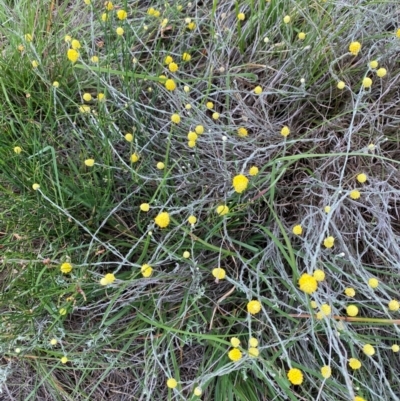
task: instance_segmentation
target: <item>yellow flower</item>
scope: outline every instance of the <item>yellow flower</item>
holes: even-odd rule
[[[350,197],[354,200],[355,200],[359,199],[361,195],[359,191],[357,190],[352,190],[350,193]]]
[[[396,344],[393,344],[391,348],[393,352],[399,352],[400,350],[400,346]]]
[[[132,163],[136,163],[139,159],[140,158],[138,154],[136,153],[135,153],[131,155],[130,159]]]
[[[90,106],[86,105],[81,105],[79,108],[79,112],[83,114],[86,114],[91,112],[91,110]]]
[[[256,95],[258,95],[262,93],[262,87],[260,86],[256,86],[253,90]]]
[[[187,28],[190,30],[194,30],[196,27],[196,26],[195,22],[191,22],[187,24]]]
[[[167,381],[167,387],[173,389],[177,387],[177,381],[173,378],[169,378]]]
[[[361,174],[358,174],[356,178],[358,182],[363,183],[365,183],[367,180],[367,175],[363,173],[359,173]]]
[[[220,115],[218,112],[215,112],[212,114],[212,118],[215,120],[219,119]]]
[[[163,170],[165,168],[165,164],[162,162],[158,162],[156,166],[158,168],[156,169]]]
[[[101,102],[105,101],[105,94],[103,93],[98,93],[97,98],[99,102]]]
[[[171,121],[176,124],[179,124],[181,120],[180,116],[179,115],[175,113],[176,114],[172,114],[171,117]]]
[[[386,77],[387,71],[385,68],[379,68],[376,73],[377,73],[377,76],[381,78],[383,78],[385,75]]]
[[[92,97],[90,93],[84,93],[82,97],[83,97],[84,100],[88,102],[92,100]]]
[[[261,303],[257,300],[251,300],[253,301],[249,301],[247,305],[247,311],[251,314],[253,315],[259,313],[261,309]]]
[[[259,171],[258,167],[254,166],[252,166],[249,170],[249,175],[252,176],[256,176],[259,172]]]
[[[375,350],[373,346],[370,344],[365,344],[363,347],[363,351],[366,355],[371,356],[375,354]]]
[[[237,348],[233,348],[235,349],[230,350],[228,354],[229,359],[235,362],[240,360],[242,357],[242,352]]]
[[[359,311],[358,307],[355,305],[349,305],[348,307],[347,305],[346,311],[348,316],[353,317],[357,316]]]
[[[379,66],[377,65],[379,65],[377,60],[374,60],[369,63],[370,68],[375,69]]]
[[[354,358],[350,358],[349,361],[349,366],[354,370],[360,369],[362,365],[360,361],[358,359]]]
[[[191,141],[196,141],[198,139],[198,135],[193,131],[189,131],[188,135],[187,136],[188,140]]]
[[[296,385],[301,385],[303,381],[303,375],[301,371],[301,370],[295,368],[291,368],[287,373],[288,380],[293,384]]]
[[[79,56],[79,52],[77,50],[73,49],[69,49],[67,52],[67,58],[73,63],[74,63],[78,60]]]
[[[331,377],[331,367],[327,366],[322,366],[321,369],[321,375],[326,379],[330,377]]]
[[[193,225],[197,222],[197,218],[194,216],[192,215],[188,217],[188,220],[189,224]]]
[[[115,277],[114,274],[110,273],[108,273],[102,278],[101,278],[100,283],[103,287],[104,286],[111,284],[115,281]]]
[[[183,254],[183,258],[188,259],[190,256],[190,252],[186,251],[184,251]]]
[[[331,307],[327,304],[322,304],[320,310],[321,308],[321,312],[326,316],[329,316],[331,313]]]
[[[176,88],[176,83],[171,79],[167,79],[165,82],[165,88],[170,91],[174,91]]]
[[[61,363],[66,364],[68,362],[68,358],[65,356],[64,356],[60,359]]]
[[[188,145],[190,148],[194,148],[196,145],[196,141],[191,141],[193,140],[189,141],[188,140]]]
[[[249,180],[247,177],[241,174],[237,175],[233,178],[232,184],[234,188],[237,193],[241,193],[247,188]]]
[[[355,56],[358,55],[358,54],[361,49],[361,44],[359,42],[355,41],[356,42],[351,42],[349,46],[349,51],[351,54]]]
[[[154,220],[156,225],[157,225],[161,228],[165,228],[169,225],[170,221],[170,217],[168,213],[169,212],[162,212],[158,214]]]
[[[195,391],[193,392],[195,396],[200,397],[202,395],[202,391],[201,387],[197,387],[193,390]]]
[[[61,308],[60,310],[59,308],[59,314],[62,316],[66,315],[67,311],[65,308]]]
[[[108,15],[107,13],[103,13],[101,16],[101,20],[104,22],[106,22],[108,19]]]
[[[328,236],[328,237],[324,239],[324,246],[327,248],[332,248],[334,246],[334,242],[335,240],[333,236]]]
[[[350,297],[354,297],[356,292],[355,292],[354,288],[350,287],[346,287],[344,291],[347,296]]]
[[[71,42],[71,46],[73,50],[74,49],[76,50],[81,48],[81,45],[79,41],[75,39],[74,38]]]
[[[316,269],[313,274],[313,277],[318,281],[316,282],[320,282],[324,280],[325,278],[325,273],[324,271],[320,269]]]
[[[84,0],[84,2],[86,5],[90,5],[91,4],[91,0]]]
[[[221,205],[216,208],[216,210],[217,214],[221,216],[225,215],[225,214],[229,213],[229,207],[225,205]]]
[[[390,311],[398,311],[400,307],[399,302],[396,300],[392,300],[388,303],[388,307]]]
[[[220,280],[225,279],[226,275],[226,273],[224,269],[220,267],[219,267],[212,269],[212,275],[218,280]]]
[[[63,274],[67,274],[71,272],[72,270],[72,264],[67,262],[65,262],[61,264],[60,269]]]
[[[142,203],[140,206],[140,210],[144,212],[148,212],[150,208],[150,205],[147,203]]]
[[[64,38],[64,40],[66,43],[70,43],[72,41],[72,37],[70,35],[66,35]]]
[[[29,34],[25,34],[24,37],[27,42],[32,42],[33,38],[31,34],[27,33]]]
[[[248,136],[248,131],[247,129],[243,127],[239,127],[237,131],[239,137],[244,137]]]
[[[399,28],[396,32],[396,37],[399,38],[400,38],[400,30]]]
[[[305,273],[303,274],[302,274],[298,282],[298,283],[300,290],[308,294],[311,294],[316,291],[318,287],[318,283],[316,279],[312,276],[306,273]]]
[[[124,33],[124,29],[121,27],[117,27],[116,30],[117,35],[122,36]]]
[[[286,24],[287,24],[291,21],[291,17],[287,15],[283,18],[283,22]]]
[[[378,287],[379,285],[379,281],[375,278],[370,278],[368,282],[368,285],[372,288],[374,289]]]
[[[173,58],[169,55],[167,55],[164,60],[164,64],[168,65],[173,62]]]
[[[16,154],[20,154],[22,152],[22,148],[18,146],[17,146],[13,148],[13,150]]]
[[[306,38],[306,34],[304,32],[300,32],[299,34],[298,32],[298,39],[300,40],[304,40]]]
[[[337,84],[337,88],[341,90],[345,88],[345,86],[346,86],[344,81],[339,81]]]
[[[179,65],[173,62],[171,62],[170,64],[169,62],[168,68],[171,72],[175,72],[177,71],[179,67],[177,66]]]
[[[240,340],[236,337],[232,337],[230,340],[230,342],[232,346],[232,347],[237,348],[238,348],[240,344]]]
[[[133,141],[133,135],[130,133],[126,133],[124,137],[126,141],[131,142]]]
[[[86,159],[84,162],[85,165],[89,167],[93,167],[93,166],[95,162],[95,160],[93,159]]]
[[[35,182],[32,186],[32,189],[36,191],[37,190],[40,188],[40,185],[36,183]]]
[[[18,51],[22,52],[26,49],[25,48],[21,43],[19,46],[18,44],[18,48],[17,46]]]
[[[147,278],[151,276],[153,271],[152,267],[151,266],[147,264],[143,264],[141,267],[141,272],[143,276],[143,277]]]
[[[250,347],[257,347],[259,342],[258,341],[256,338],[252,337],[249,339],[249,343]]]
[[[311,308],[316,309],[318,305],[317,305],[316,301],[312,300],[310,303]]]
[[[50,344],[54,346],[55,345],[57,344],[57,339],[53,338],[50,340]]]
[[[357,396],[356,395],[353,401],[366,401],[363,397]]]
[[[254,347],[250,347],[248,350],[248,353],[250,357],[258,357],[259,355],[259,349]]]
[[[303,231],[302,226],[300,225],[295,225],[292,230],[293,234],[297,235],[301,235]]]
[[[364,88],[370,88],[372,85],[372,81],[369,77],[365,77],[363,80],[362,84]]]
[[[204,133],[204,126],[200,125],[197,125],[195,128],[195,132],[200,135]]]
[[[281,130],[281,132],[280,132],[283,137],[287,137],[290,133],[290,130],[288,126],[284,126]]]
[[[60,85],[58,81],[54,81],[52,85],[54,88],[59,88]]]
[[[245,20],[245,14],[243,13],[238,13],[237,18],[239,18],[237,19],[241,21]]]
[[[183,61],[189,61],[191,60],[191,56],[190,54],[185,52],[185,53],[182,54],[182,57]]]
[[[327,213],[329,213],[331,211],[331,207],[329,206],[325,206],[324,208],[324,212]]]
[[[37,68],[39,66],[39,62],[35,60],[34,59],[31,63],[33,68]]]
[[[125,20],[127,17],[127,12],[124,10],[118,10],[117,13],[117,18],[121,20]]]
[[[105,8],[109,11],[112,11],[114,8],[114,6],[112,2],[110,1],[106,1],[104,4]]]

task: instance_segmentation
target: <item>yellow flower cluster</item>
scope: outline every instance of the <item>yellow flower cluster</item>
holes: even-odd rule
[[[236,175],[233,179],[232,184],[234,188],[237,193],[242,193],[247,188],[249,180],[247,177],[242,174],[238,174],[240,175]]]
[[[302,371],[296,368],[291,368],[287,373],[287,377],[290,382],[291,383],[295,385],[301,385],[303,382],[303,375]]]
[[[306,273],[303,273],[298,282],[300,290],[308,294],[311,294],[317,290],[318,286],[318,284],[316,278]]]

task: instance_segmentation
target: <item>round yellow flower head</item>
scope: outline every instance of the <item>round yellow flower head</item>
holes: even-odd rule
[[[101,102],[105,101],[105,94],[103,93],[98,93],[97,98],[99,102]]]
[[[188,135],[187,136],[188,140],[191,141],[196,141],[198,139],[198,135],[193,131],[189,131]]]
[[[150,208],[150,205],[147,203],[142,203],[140,206],[140,210],[144,212],[148,212]]]
[[[331,307],[327,304],[322,304],[321,307],[321,311],[325,316],[329,316],[331,313]]]
[[[73,49],[69,49],[67,52],[67,56],[68,60],[69,60],[73,63],[74,63],[78,60],[79,56],[79,52],[77,50]]]
[[[165,82],[165,88],[170,91],[174,91],[176,88],[176,83],[171,79],[167,79]]]
[[[194,148],[196,145],[196,141],[194,141],[190,140],[189,142],[188,140],[188,144],[189,148]]]
[[[189,224],[193,225],[197,222],[197,218],[193,215],[190,215],[188,218],[188,220]]]
[[[190,54],[185,52],[185,53],[182,54],[182,60],[187,62],[191,60],[191,56]]]
[[[347,289],[346,287],[344,291],[345,293],[348,297],[354,297],[356,293],[354,289],[355,288],[349,287]]]
[[[59,310],[59,314],[62,316],[66,315],[67,311],[66,308],[60,308]]]
[[[60,85],[58,81],[54,81],[52,85],[54,88],[59,88]]]
[[[25,48],[21,43],[19,46],[18,44],[18,48],[17,46],[18,51],[22,52],[26,49]]]
[[[200,125],[197,125],[195,128],[195,132],[200,135],[204,133],[204,126]]]
[[[27,33],[29,34],[25,34],[24,37],[27,42],[32,42],[33,38],[31,34]]]
[[[349,52],[353,55],[355,56],[358,55],[359,51],[361,50],[361,46],[362,46],[359,42],[355,41],[356,42],[351,42],[349,46]]]
[[[387,70],[384,68],[379,68],[376,73],[377,73],[377,76],[381,78],[382,78],[387,75]]]
[[[132,163],[134,163],[138,162],[139,158],[140,158],[138,154],[136,153],[135,153],[131,155],[130,159]]]
[[[330,366],[322,366],[320,372],[321,370],[321,376],[322,374],[323,378],[327,379],[332,376],[331,375],[332,371]]]
[[[13,150],[16,154],[20,154],[22,152],[22,148],[18,146],[17,146],[13,148]]]
[[[84,93],[82,97],[85,102],[90,102],[92,99],[92,95],[89,93]]]
[[[378,279],[374,278],[370,278],[368,282],[368,285],[372,288],[374,289],[378,287],[379,286],[379,282]]]
[[[318,305],[317,305],[316,301],[312,300],[310,303],[311,308],[316,309]]]
[[[233,348],[235,349],[230,350],[228,354],[229,359],[235,362],[240,360],[242,357],[242,352],[237,348]]]
[[[359,191],[357,190],[352,190],[350,193],[350,197],[354,200],[355,200],[359,199],[361,195]]]
[[[104,4],[105,8],[109,11],[112,11],[114,8],[114,6],[112,2],[110,1],[106,1]]]
[[[398,301],[393,299],[394,300],[392,300],[388,303],[388,307],[390,311],[398,311],[400,307],[400,306]]]
[[[316,282],[320,282],[324,280],[325,278],[325,273],[324,271],[320,269],[316,269],[313,274],[313,277],[318,281]]]
[[[286,138],[290,133],[290,130],[288,126],[284,126],[281,130],[281,132],[280,132],[282,136]]]
[[[232,347],[237,348],[238,348],[240,344],[240,340],[236,337],[232,337],[230,340],[230,342],[232,346]]]
[[[183,258],[187,259],[190,258],[190,252],[186,251],[184,251],[183,254]]]
[[[298,283],[300,290],[308,294],[311,294],[317,290],[318,286],[317,280],[312,276],[306,273],[302,274],[298,282]]]
[[[207,110],[208,109],[213,109],[214,105],[214,103],[210,101],[206,103]]]
[[[196,26],[195,22],[191,22],[187,24],[187,28],[190,30],[194,30],[196,27]]]
[[[237,193],[242,193],[247,188],[249,180],[247,177],[241,174],[237,175],[233,178],[232,184],[234,188]]]
[[[79,112],[83,114],[87,114],[91,112],[91,110],[90,106],[86,105],[81,105],[79,108]]]
[[[164,60],[164,64],[168,65],[173,62],[173,58],[169,55],[167,55]]]
[[[31,63],[33,68],[37,68],[39,66],[39,62],[35,60],[34,59]]]
[[[237,131],[239,137],[244,137],[248,136],[248,131],[247,129],[243,127],[239,127]]]
[[[147,278],[151,276],[153,271],[152,267],[151,266],[147,264],[143,264],[141,267],[141,272],[143,276],[143,277]]]
[[[154,220],[156,225],[157,225],[161,228],[165,228],[169,225],[170,221],[170,217],[168,213],[166,212],[162,212],[158,214]]]
[[[108,273],[102,278],[101,278],[100,283],[103,287],[104,286],[111,284],[115,281],[115,277],[114,274],[110,273]]]
[[[179,65],[174,62],[170,62],[172,63],[169,63],[168,68],[171,72],[175,72],[177,71],[179,67],[177,66]]]
[[[66,35],[64,38],[64,40],[66,43],[70,43],[72,41],[72,37],[70,35]]]
[[[355,305],[349,305],[348,307],[347,305],[346,311],[347,315],[351,317],[354,317],[358,315],[359,311],[358,307]]]
[[[85,165],[89,167],[93,167],[93,166],[95,162],[95,160],[93,159],[86,159],[84,162]]]
[[[247,311],[251,314],[253,315],[259,313],[261,309],[261,303],[257,300],[252,300],[248,302],[247,307]]]
[[[329,236],[323,240],[325,241],[323,242],[325,247],[328,248],[332,248],[334,246],[334,242],[335,240],[333,236]]]
[[[63,356],[60,360],[62,364],[66,364],[68,362],[68,358],[65,356]]]
[[[301,385],[303,382],[303,376],[302,371],[296,368],[291,368],[287,373],[288,380],[293,384],[296,385]]]
[[[365,344],[363,347],[363,351],[366,355],[371,356],[375,354],[375,350],[373,346],[370,344]]]
[[[122,36],[124,33],[124,29],[121,27],[117,27],[116,30],[116,32],[118,36]]]
[[[167,387],[173,389],[177,387],[177,381],[173,378],[169,378],[167,381]]]
[[[61,264],[60,269],[63,274],[67,274],[71,272],[72,270],[72,264],[67,262],[65,262]]]
[[[298,35],[298,39],[300,40],[304,40],[306,38],[306,34],[303,32],[299,32]]]
[[[362,365],[360,361],[358,359],[354,358],[350,358],[349,361],[349,366],[354,370],[360,369]]]
[[[295,225],[292,230],[293,234],[297,235],[301,235],[303,231],[303,229],[301,225]]]
[[[117,18],[120,20],[125,20],[127,17],[127,12],[124,10],[118,10],[117,13]]]
[[[229,213],[229,207],[226,205],[221,205],[216,208],[216,210],[217,214],[221,216],[225,215],[225,214]]]
[[[238,20],[242,21],[245,20],[245,14],[243,13],[239,13],[237,16]]]
[[[391,348],[393,352],[399,352],[400,350],[400,346],[396,344],[393,344]]]
[[[259,349],[254,347],[250,347],[248,350],[248,355],[251,357],[258,357],[259,355]]]
[[[253,337],[252,336],[249,340],[249,346],[252,347],[257,347],[259,343],[257,339]]]
[[[287,15],[283,18],[283,22],[286,24],[290,23],[291,19],[291,17]]]
[[[361,173],[359,174],[358,174],[356,178],[358,182],[363,183],[365,183],[367,180],[367,175],[365,173]]]
[[[327,213],[329,213],[331,211],[331,207],[329,206],[325,206],[324,208],[324,212]]]
[[[370,88],[372,85],[372,81],[369,77],[365,77],[362,82],[363,87],[366,88]]]
[[[162,162],[158,162],[156,166],[158,168],[156,169],[163,170],[165,168],[165,164]]]
[[[256,86],[253,91],[255,91],[253,92],[257,95],[261,94],[263,90],[261,86]]]
[[[194,395],[198,397],[200,397],[202,395],[202,391],[201,387],[196,387],[193,392]]]
[[[176,124],[179,124],[181,120],[180,116],[179,115],[175,113],[176,114],[172,114],[171,117],[171,121]]]
[[[259,171],[258,167],[254,166],[252,166],[249,170],[249,175],[252,176],[256,176],[259,172]]]
[[[50,340],[50,344],[54,346],[55,345],[57,344],[57,339],[53,338]]]
[[[357,396],[356,395],[353,401],[366,401],[363,397]]]
[[[344,81],[339,81],[337,84],[337,88],[340,90],[344,89],[346,85]]]
[[[74,49],[77,50],[81,48],[81,45],[79,41],[75,39],[74,38],[71,42],[71,46],[73,50]]]
[[[32,189],[36,191],[37,190],[40,188],[40,185],[36,183],[35,182],[32,186]]]
[[[369,67],[373,69],[376,69],[378,66],[379,65],[377,60],[374,60],[369,63]]]
[[[219,267],[212,269],[212,275],[218,280],[220,280],[225,279],[226,275],[226,273],[224,269],[220,267]]]
[[[108,15],[107,13],[103,13],[101,16],[101,20],[104,22],[106,22],[108,19]]]
[[[218,120],[220,116],[221,115],[217,112],[215,112],[212,114],[212,118],[215,120]]]
[[[396,37],[399,38],[400,38],[400,27],[396,32]]]
[[[130,133],[126,133],[124,137],[126,141],[131,142],[133,141],[133,135]]]

